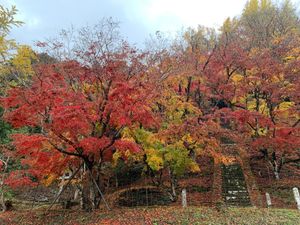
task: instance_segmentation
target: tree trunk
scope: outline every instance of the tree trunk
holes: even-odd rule
[[[274,173],[276,180],[279,180],[280,179],[278,171],[274,171]]]
[[[273,169],[276,180],[279,180],[279,173],[280,167],[277,162],[277,157],[275,151],[273,151],[272,155],[273,165]]]
[[[176,191],[176,182],[175,178],[172,178],[171,184],[172,190],[172,194],[174,198],[175,200],[177,196]]]
[[[277,181],[278,180],[280,179],[279,174],[279,168],[277,162],[274,162],[274,175]]]
[[[4,193],[2,190],[0,201],[2,207],[2,211],[5,212],[7,210],[4,197]]]
[[[82,188],[81,205],[82,209],[88,212],[92,211],[93,206],[90,197],[90,191],[92,183],[89,175],[87,171],[85,171],[83,175],[82,184]]]
[[[115,179],[115,187],[118,188],[119,186],[118,178],[116,174]]]
[[[92,180],[92,184],[93,184],[91,189],[91,191],[90,189],[92,202],[93,206],[93,209],[98,209],[101,201],[101,196],[96,186],[97,184],[100,189],[100,187],[99,182],[100,184],[100,178],[98,174],[95,180],[96,182],[96,183],[95,185]]]
[[[0,181],[0,191],[1,195],[0,199],[0,203],[2,206],[2,210],[3,212],[9,210],[6,204],[5,198],[4,195],[4,190],[5,192],[4,187],[5,187],[4,184],[5,175],[7,171],[8,167],[8,163],[9,163],[10,158],[9,156],[6,160],[2,160],[0,161],[4,164],[4,168],[2,168],[2,175]]]
[[[271,167],[272,168],[275,179],[278,180],[280,179],[279,172],[280,174],[280,168],[277,162],[278,161],[272,160],[274,161],[268,160],[269,164]]]
[[[98,209],[101,201],[101,196],[96,185],[97,183],[98,187],[99,185],[99,177],[95,177],[97,178],[95,180],[96,184],[95,184],[92,177],[92,174],[87,171],[85,171],[83,175],[82,184],[81,191],[82,189],[81,201],[81,205],[82,209],[88,212],[89,212],[95,209]]]
[[[176,188],[177,184],[177,181],[175,176],[169,167],[170,182],[171,188],[170,199],[175,202],[177,198]]]

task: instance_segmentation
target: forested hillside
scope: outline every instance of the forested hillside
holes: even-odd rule
[[[112,18],[104,18],[97,24],[76,29],[64,30],[54,39],[37,42],[35,46],[22,45],[9,38],[10,30],[16,26],[22,26],[22,22],[15,19],[18,12],[16,8],[0,7],[0,172],[1,210],[24,210],[17,202],[28,201],[27,205],[45,203],[48,207],[57,209],[68,208],[90,212],[100,208],[110,209],[115,207],[160,205],[181,206],[181,189],[187,190],[188,204],[212,206],[219,208],[231,203],[225,184],[230,185],[230,178],[236,178],[246,194],[247,204],[262,207],[266,207],[265,192],[270,193],[275,207],[296,208],[292,187],[300,187],[300,25],[298,9],[289,1],[249,0],[240,15],[226,19],[220,28],[211,28],[200,25],[196,28],[187,28],[175,37],[170,37],[162,31],[158,31],[147,40],[144,49],[133,46],[121,35],[119,23]],[[230,165],[237,165],[236,172],[227,171]]]

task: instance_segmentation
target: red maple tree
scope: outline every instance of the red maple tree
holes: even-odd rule
[[[14,143],[18,154],[24,156],[22,163],[29,166],[29,172],[41,180],[49,174],[56,174],[61,175],[66,168],[77,168],[84,164],[85,170],[82,183],[84,208],[88,210],[92,207],[97,208],[101,199],[97,189],[100,182],[101,169],[105,162],[110,162],[114,152],[118,151],[122,154],[127,151],[136,152],[141,149],[137,143],[127,140],[122,140],[120,134],[125,127],[138,126],[149,128],[157,126],[150,107],[153,88],[146,77],[145,70],[141,69],[144,56],[125,46],[121,52],[110,55],[109,59],[105,60],[105,64],[85,66],[75,61],[67,61],[55,64],[39,65],[36,69],[36,75],[29,86],[15,88],[9,91],[7,97],[2,99],[2,104],[6,108],[5,119],[15,127],[31,126],[39,128],[40,132],[29,134],[13,134]],[[93,201],[88,200],[89,196],[89,191],[93,191],[94,195]]]

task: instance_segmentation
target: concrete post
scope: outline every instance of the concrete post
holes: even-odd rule
[[[299,191],[297,187],[294,187],[293,190],[295,201],[296,201],[298,210],[300,210],[300,198]]]
[[[266,200],[268,209],[270,207],[271,207],[272,204],[270,194],[268,193],[264,194],[266,195]]]
[[[187,207],[187,194],[186,189],[183,189],[182,192],[182,207],[185,208]]]

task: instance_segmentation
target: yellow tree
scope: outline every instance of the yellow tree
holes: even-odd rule
[[[22,22],[15,19],[15,17],[18,11],[14,5],[10,9],[3,7],[5,6],[0,5],[0,82],[1,80],[0,93],[2,94],[11,86],[21,85],[33,75],[32,62],[37,59],[34,52],[29,46],[23,45],[18,45],[13,39],[9,39],[8,35],[10,31],[13,26],[19,26],[23,24]]]
[[[299,23],[297,15],[296,9],[292,3],[288,0],[282,1],[282,4],[277,4],[271,0],[249,0],[246,4],[240,19],[240,26],[244,29],[242,29],[245,36],[248,41],[249,47],[270,47],[272,39],[288,33],[293,30],[299,30]]]

